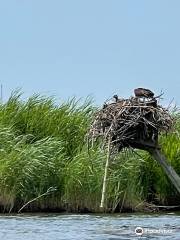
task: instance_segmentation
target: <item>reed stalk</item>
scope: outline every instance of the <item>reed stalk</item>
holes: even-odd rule
[[[109,137],[108,145],[107,150],[107,156],[105,168],[104,173],[103,186],[102,190],[102,194],[100,208],[104,209],[104,204],[106,191],[107,179],[108,172],[109,162],[111,154],[111,138]]]

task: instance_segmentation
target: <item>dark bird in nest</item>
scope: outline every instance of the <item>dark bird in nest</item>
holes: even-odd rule
[[[154,94],[151,90],[143,88],[136,88],[138,89],[134,89],[134,93],[136,97],[140,97],[153,98],[154,96]]]
[[[108,105],[105,103],[103,105],[103,109],[105,109]]]
[[[118,95],[114,95],[113,97],[115,100],[115,102],[118,102],[119,98],[118,99]]]

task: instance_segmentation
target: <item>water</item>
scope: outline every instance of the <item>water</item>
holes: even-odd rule
[[[124,239],[122,240],[143,239],[153,239],[158,240],[175,239],[180,240],[180,213],[171,213],[167,214],[153,214],[149,215],[139,214],[95,215],[57,214],[52,214],[10,215],[0,215],[0,240],[72,240],[111,240]],[[144,232],[142,236],[137,236],[135,232],[135,227],[142,227]]]

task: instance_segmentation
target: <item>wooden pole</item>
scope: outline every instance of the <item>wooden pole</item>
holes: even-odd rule
[[[150,152],[150,153],[161,166],[170,180],[171,180],[172,183],[179,193],[180,193],[180,178],[178,174],[176,172],[171,165],[169,165],[167,161],[165,156],[159,151],[161,150],[156,149],[152,149],[148,151]]]
[[[111,140],[110,137],[108,143],[107,156],[105,168],[104,177],[103,183],[102,194],[100,208],[103,209],[104,209],[104,205],[105,197],[107,182],[107,177],[109,162],[111,151]]]

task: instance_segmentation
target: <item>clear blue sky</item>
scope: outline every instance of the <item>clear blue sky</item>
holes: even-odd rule
[[[174,97],[176,102],[180,103],[179,97],[180,85],[180,0],[175,0],[70,0],[0,0],[0,81],[3,85],[5,99],[14,88],[21,87],[27,97],[36,92],[55,96],[62,99],[73,96],[82,97],[92,94],[96,102],[100,104],[114,93],[127,97],[132,94],[133,87],[148,87],[158,93],[162,90],[166,92],[164,96],[168,102]]]

